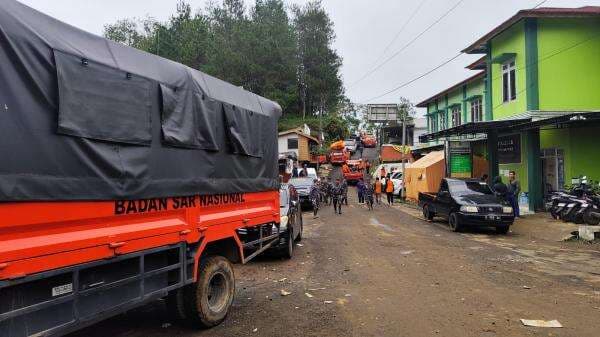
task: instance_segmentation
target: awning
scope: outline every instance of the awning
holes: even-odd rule
[[[587,125],[591,122],[600,122],[600,111],[532,111],[521,114],[514,115],[506,119],[492,121],[472,122],[466,123],[455,127],[419,136],[419,142],[424,143],[442,138],[462,136],[473,136],[479,134],[486,134],[493,130],[498,131],[500,133],[536,129],[546,126],[551,125],[558,127]]]

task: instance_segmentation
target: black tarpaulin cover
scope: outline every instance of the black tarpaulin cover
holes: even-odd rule
[[[12,0],[0,0],[0,201],[129,199],[274,190],[278,188],[277,149],[277,121],[282,111],[276,103],[183,65],[93,35],[63,23]]]

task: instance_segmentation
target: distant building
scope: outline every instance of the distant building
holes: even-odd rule
[[[310,135],[310,128],[305,124],[304,126],[280,132],[278,138],[278,152],[281,154],[294,153],[298,161],[303,162],[307,162],[311,161],[311,153],[319,144],[319,140],[316,138]]]
[[[500,175],[507,176],[510,171],[516,172],[531,210],[542,208],[544,192],[561,189],[570,182],[569,178],[584,175],[593,180],[600,180],[600,146],[594,143],[600,133],[600,40],[595,38],[600,34],[600,7],[589,6],[578,8],[539,8],[520,11],[463,50],[466,54],[478,54],[482,57],[466,68],[479,71],[467,79],[430,97],[416,106],[427,109],[428,133],[419,138],[430,147],[448,145],[448,174],[462,176],[465,172],[476,178],[485,173],[492,177]]]

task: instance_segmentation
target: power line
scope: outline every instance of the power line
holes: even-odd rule
[[[544,0],[542,1],[532,8],[532,9],[536,9],[548,1],[549,0]]]
[[[516,70],[521,70],[525,69],[529,66],[533,66],[555,56],[565,52],[592,40],[600,37],[600,34],[595,34],[586,39],[577,42],[568,46],[554,50],[537,59],[536,61],[529,64],[525,64],[524,66],[516,68]],[[460,53],[445,61],[441,64],[426,72],[394,88],[389,90],[384,93],[372,98],[368,99],[363,103],[368,103],[374,100],[385,96],[396,91],[405,87],[425,77],[449,63],[451,62],[464,53]],[[493,81],[503,76],[501,75],[491,78],[492,82]],[[523,93],[526,89],[524,89],[516,93],[518,94]],[[501,103],[500,105],[494,108],[494,109],[502,105]],[[492,76],[489,73],[488,76]]]
[[[374,100],[385,96],[403,88],[425,77],[451,62],[463,54],[462,52],[461,52],[437,66],[426,72],[406,82],[375,97],[368,99],[363,103],[368,103]],[[560,53],[575,47],[580,44],[584,43],[596,37],[596,36],[589,39],[581,41],[573,45],[562,51],[559,50],[559,52],[551,55],[543,59],[539,59],[534,63],[536,64],[546,59],[554,56]],[[454,10],[463,1],[460,1],[439,19],[432,24],[434,25],[438,22],[445,16]],[[536,5],[533,9],[537,8],[545,3],[550,0],[543,0]],[[393,57],[403,50],[401,50],[393,55],[391,56]],[[366,75],[362,77],[364,78],[371,74],[369,73]],[[493,77],[493,81],[501,76],[494,78]],[[526,66],[518,69],[522,69],[528,67]],[[424,32],[428,29],[433,26],[429,26]]]
[[[374,61],[372,66],[373,66],[379,62],[382,57],[384,57],[389,49],[400,35],[406,28],[408,25],[414,18],[421,8],[427,1],[428,0],[422,0],[410,16],[404,23],[400,29],[389,43],[384,49],[383,51],[378,58]]]
[[[411,40],[406,44],[398,51],[393,54],[375,68],[368,72],[356,81],[349,85],[350,88],[360,82],[378,70],[410,46],[437,24],[457,8],[464,0],[460,0],[448,10],[441,16],[431,24],[424,30],[419,33],[416,37]]]
[[[376,99],[383,97],[387,95],[403,88],[421,79],[439,69],[449,63],[453,61],[463,54],[462,52],[461,52],[437,66],[422,74],[406,82],[401,84],[394,88],[382,94],[367,100],[363,103],[368,103]]]

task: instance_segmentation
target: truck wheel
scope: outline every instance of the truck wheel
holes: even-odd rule
[[[288,229],[287,238],[286,242],[287,241],[286,245],[283,250],[283,255],[285,259],[290,259],[293,257],[294,243],[293,234],[293,230],[291,226],[289,226]]]
[[[455,232],[460,232],[462,231],[462,227],[458,219],[458,215],[457,217],[456,213],[451,213],[449,217],[449,225],[451,230]]]
[[[430,205],[425,204],[423,207],[423,215],[427,221],[432,221],[434,217],[434,214],[430,211],[429,206]]]
[[[507,234],[509,230],[509,226],[497,226],[495,229],[497,234],[503,234],[503,235]]]
[[[201,260],[199,270],[199,274],[197,282],[185,288],[183,296],[184,305],[187,315],[186,319],[190,320],[194,323],[202,327],[207,328],[213,327],[221,323],[226,317],[234,298],[235,288],[235,279],[232,265],[227,259],[221,256],[210,256]]]
[[[295,240],[295,242],[299,242],[302,241],[303,227],[303,221],[302,214],[301,212],[299,218],[300,222],[299,231]]]

